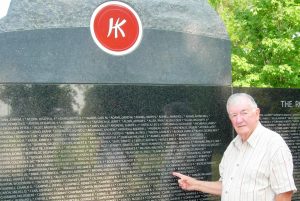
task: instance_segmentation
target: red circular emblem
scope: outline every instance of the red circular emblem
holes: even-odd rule
[[[142,25],[139,17],[135,11],[131,7],[124,3],[116,1],[110,1],[100,5],[94,12],[91,19],[90,24],[90,28],[93,39],[98,46],[103,50],[108,53],[114,55],[122,55],[127,54],[131,52],[136,49],[140,42],[142,37]]]

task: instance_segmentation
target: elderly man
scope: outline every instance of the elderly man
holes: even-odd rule
[[[259,121],[260,111],[252,97],[244,93],[238,93],[230,96],[227,102],[227,111],[232,124],[237,134],[227,148],[219,165],[220,181],[202,181],[173,171],[173,175],[179,178],[178,181],[180,187],[185,190],[192,191],[199,191],[217,195],[221,195],[221,200],[224,201],[291,201],[292,195],[296,190],[293,177],[293,164],[291,152],[286,144],[280,135],[262,126]]]

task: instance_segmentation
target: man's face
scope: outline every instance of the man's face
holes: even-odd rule
[[[234,128],[237,133],[242,139],[244,141],[246,141],[252,133],[258,124],[260,111],[258,108],[253,108],[253,107],[248,99],[243,97],[237,102],[239,103],[232,103],[232,104],[228,106],[228,111],[229,117]]]

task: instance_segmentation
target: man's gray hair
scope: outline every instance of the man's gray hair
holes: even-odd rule
[[[228,98],[226,106],[228,112],[228,109],[229,105],[234,104],[239,102],[241,98],[245,98],[249,100],[249,102],[254,109],[257,108],[257,104],[253,98],[253,97],[248,94],[244,93],[237,93],[233,94]]]

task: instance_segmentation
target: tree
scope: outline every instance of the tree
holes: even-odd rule
[[[299,0],[210,0],[211,5],[217,10],[226,25],[232,44],[232,66],[233,86],[273,87],[300,88],[300,5]]]
[[[72,107],[74,93],[69,85],[54,85],[32,84],[17,84],[13,85],[7,84],[9,85],[3,85],[0,89],[0,100],[7,104],[11,106],[10,116],[15,117],[42,117],[65,116],[71,116],[75,114]]]

